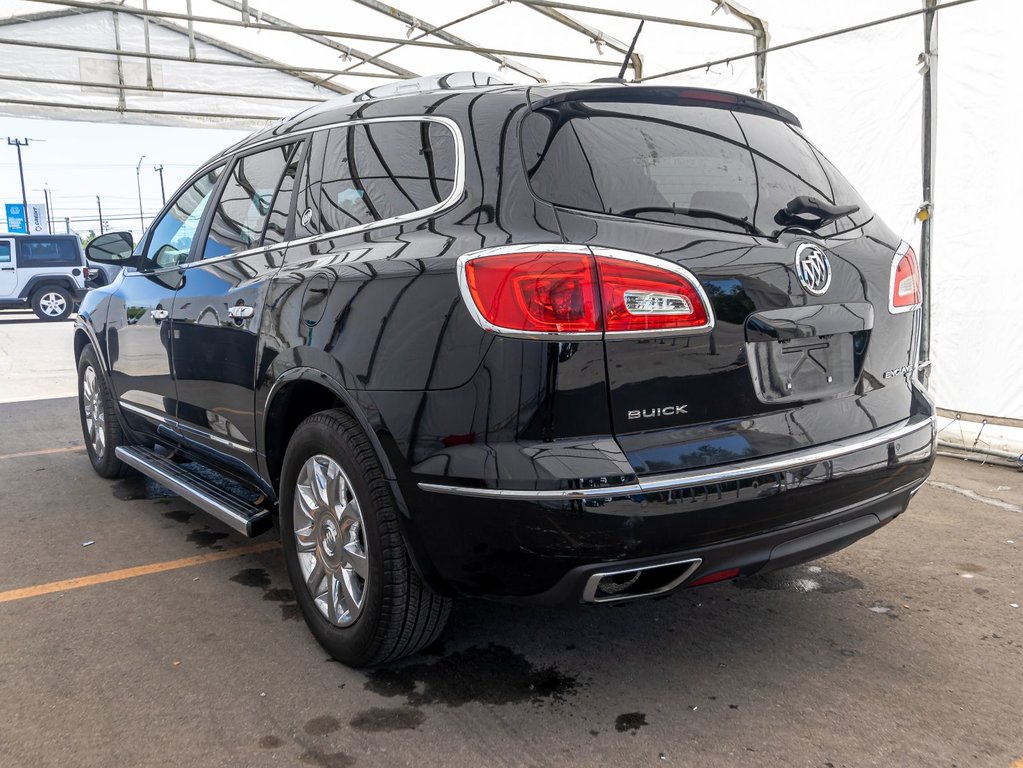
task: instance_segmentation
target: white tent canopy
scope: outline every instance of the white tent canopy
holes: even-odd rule
[[[869,0],[824,4],[810,0],[744,0],[745,8],[725,0],[640,1],[627,4],[598,0],[585,4],[547,0],[448,0],[430,4],[396,0],[397,8],[375,0],[126,0],[122,2],[0,0],[0,114],[57,118],[252,128],[318,101],[403,78],[461,70],[490,70],[509,82],[580,81],[617,76],[624,61],[627,81],[694,85],[761,94],[798,114],[809,134],[853,182],[878,213],[909,242],[919,245],[918,209],[928,206],[932,214],[930,387],[939,405],[951,412],[986,416],[1020,427],[1023,421],[1023,343],[1008,315],[1023,269],[1004,241],[1022,165],[1013,144],[1016,113],[1007,57],[1023,18],[1023,4],[1011,0],[939,1],[940,55],[924,61],[924,0]],[[934,195],[925,201],[922,190],[922,70],[929,68],[939,84]],[[858,30],[792,45],[836,30],[862,25]],[[633,57],[624,55],[644,19]]]

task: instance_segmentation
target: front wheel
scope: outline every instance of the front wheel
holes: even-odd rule
[[[374,665],[408,656],[432,642],[440,633],[450,610],[450,601],[434,592],[422,581],[412,565],[400,533],[394,501],[366,435],[350,415],[339,409],[309,416],[296,430],[285,454],[280,497],[280,527],[287,570],[306,623],[320,644],[336,659],[351,666]]]
[[[109,388],[104,378],[93,346],[89,344],[83,349],[78,366],[80,415],[84,439],[89,457],[95,471],[104,478],[120,478],[132,473],[131,468],[116,457],[115,452],[117,447],[124,444],[124,437]]]
[[[66,319],[74,309],[74,302],[69,292],[64,288],[57,286],[47,286],[34,293],[32,301],[32,308],[37,317],[45,321],[58,321]]]

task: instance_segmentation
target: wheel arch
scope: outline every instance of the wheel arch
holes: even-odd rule
[[[380,439],[382,421],[333,378],[316,369],[297,366],[283,373],[275,381],[266,400],[261,425],[257,433],[262,439],[261,472],[280,497],[280,479],[285,451],[291,436],[304,419],[315,413],[339,407],[356,419],[369,440],[393,495],[403,537],[413,566],[430,587],[441,594],[450,594],[450,590],[440,578],[420,539],[390,459]]]
[[[278,377],[271,388],[265,404],[261,430],[263,454],[266,462],[266,474],[271,486],[278,490],[284,455],[291,436],[304,419],[316,413],[334,408],[340,408],[354,417],[366,433],[387,480],[395,480],[395,471],[379,438],[376,426],[364,409],[344,387],[330,376],[311,368],[300,367],[290,369]],[[399,506],[404,513],[406,506],[395,488]]]
[[[70,292],[73,301],[78,290],[76,282],[71,277],[64,275],[37,275],[30,278],[19,294],[19,298],[31,300],[31,299],[37,291],[48,286],[56,286],[64,289]]]

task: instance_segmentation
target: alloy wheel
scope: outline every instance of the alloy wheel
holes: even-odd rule
[[[83,377],[82,400],[85,417],[87,434],[95,455],[98,460],[102,459],[105,453],[106,440],[105,425],[105,412],[98,380],[94,368],[90,365],[85,370]]]
[[[47,292],[41,296],[39,303],[40,308],[44,314],[53,317],[59,317],[67,310],[67,301],[61,294],[54,292]]]
[[[363,517],[350,480],[339,464],[329,457],[321,454],[307,460],[298,474],[293,510],[294,534],[298,560],[306,587],[322,615],[332,624],[339,627],[349,626],[355,622],[363,609],[369,578],[369,566]]]

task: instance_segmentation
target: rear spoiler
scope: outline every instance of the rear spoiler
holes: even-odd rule
[[[719,108],[757,114],[777,119],[800,128],[801,124],[794,114],[778,106],[754,97],[725,91],[684,86],[602,85],[565,87],[534,86],[528,89],[527,101],[531,111],[537,111],[545,107],[573,101],[670,104]]]

